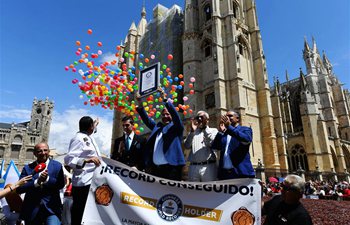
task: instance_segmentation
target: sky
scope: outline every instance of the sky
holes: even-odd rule
[[[72,84],[72,79],[77,78],[77,74],[67,72],[63,69],[76,59],[76,48],[75,44],[77,40],[92,46],[99,41],[103,43],[101,49],[104,55],[109,55],[115,53],[115,47],[124,39],[132,22],[139,23],[143,0],[130,0],[126,1],[108,0],[101,1],[87,0],[62,0],[58,1],[42,0],[19,0],[15,1],[5,0],[0,2],[0,122],[8,123],[29,121],[33,98],[43,99],[47,97],[55,102],[49,142],[50,148],[55,149],[62,153],[67,151],[70,140],[78,130],[78,121],[83,115],[88,115],[94,118],[99,117],[100,123],[95,138],[102,151],[108,155],[111,139],[113,112],[97,106],[93,107],[84,105],[77,85]],[[315,38],[320,54],[324,50],[333,65],[334,72],[347,89],[350,85],[350,0],[336,0],[331,3],[325,0],[295,0],[291,1],[269,0],[256,0],[257,6],[258,21],[262,36],[263,47],[266,59],[269,84],[273,83],[273,76],[278,76],[281,82],[285,82],[285,71],[288,70],[290,79],[298,78],[300,66],[306,73],[305,64],[302,58],[302,52],[305,36],[312,47],[312,37]],[[159,3],[169,8],[175,3],[183,8],[185,0],[145,0],[147,22],[152,18],[152,9]],[[90,35],[86,34],[88,29],[94,32]]]

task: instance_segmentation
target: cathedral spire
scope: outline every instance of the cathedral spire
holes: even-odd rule
[[[135,23],[133,21],[129,29],[129,31],[136,31],[137,30],[136,27]]]
[[[300,72],[300,81],[302,89],[303,90],[305,90],[307,88],[307,84],[304,73],[303,73],[301,68],[299,68]]]
[[[312,36],[313,49],[312,49],[314,53],[318,53],[317,45],[314,37]]]
[[[306,37],[304,35],[304,53],[309,52],[310,52],[310,48],[307,41]]]
[[[145,4],[145,0],[143,0],[143,4],[142,8],[141,15],[142,18],[146,18],[146,13]]]
[[[332,72],[332,65],[327,56],[326,55],[325,51],[323,51],[323,63],[325,66],[329,74],[330,73]]]
[[[288,83],[289,79],[289,75],[287,70],[285,72],[286,80]]]

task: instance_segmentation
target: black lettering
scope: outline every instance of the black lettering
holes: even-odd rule
[[[119,177],[121,168],[116,166],[115,168],[114,166],[114,173],[118,175]]]
[[[198,190],[202,190],[202,185],[198,184],[196,186],[195,184],[195,189]]]
[[[168,181],[168,185],[171,186],[176,186],[176,182],[170,181]]]
[[[203,184],[203,189],[208,192],[211,192],[212,190],[212,185],[210,184],[205,184],[204,186]]]
[[[218,193],[222,192],[223,190],[223,185],[214,185],[213,188],[214,191]]]
[[[160,179],[159,182],[160,184],[165,185],[166,185],[166,182],[164,180]]]
[[[104,166],[102,166],[102,168],[100,172],[100,175],[102,175],[104,170]]]
[[[138,177],[138,180],[146,181],[146,175],[142,173],[140,173]]]
[[[147,175],[147,182],[152,183],[156,182],[155,181],[155,178],[151,176]]]
[[[248,187],[246,186],[241,186],[239,189],[239,193],[242,195],[248,195],[249,193],[250,192]]]
[[[136,179],[138,176],[138,174],[134,171],[130,171],[129,173],[129,177],[132,179]]]
[[[234,195],[238,193],[238,187],[235,185],[229,185],[229,189],[228,193]]]
[[[193,184],[188,184],[188,189],[194,189],[194,188]]]
[[[124,168],[121,169],[121,174],[120,172],[121,176],[126,177],[128,177],[128,174],[129,170]],[[127,173],[124,173],[125,172]]]

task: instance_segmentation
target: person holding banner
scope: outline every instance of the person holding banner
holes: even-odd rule
[[[21,210],[20,218],[25,221],[25,225],[35,225],[39,224],[56,225],[61,224],[60,220],[62,211],[62,205],[60,197],[60,190],[65,186],[62,164],[49,158],[49,147],[46,143],[42,142],[35,145],[34,150],[34,154],[37,159],[35,162],[25,165],[19,178],[22,178],[32,174],[33,179],[22,186],[17,188],[16,192],[19,194],[26,193]],[[46,169],[41,172],[37,170],[37,165],[40,165],[44,164]]]
[[[82,218],[91,183],[94,171],[101,163],[101,154],[97,145],[93,137],[91,136],[94,132],[99,121],[94,121],[91,117],[87,116],[83,116],[79,121],[79,132],[71,139],[68,152],[64,159],[65,165],[66,165],[73,169],[72,186],[72,191],[73,203],[71,212],[72,218],[71,225],[80,225]]]
[[[182,169],[185,164],[184,156],[181,145],[184,127],[181,119],[175,108],[170,100],[166,98],[166,94],[160,86],[157,90],[161,92],[165,107],[161,113],[161,122],[157,123],[151,118],[150,118],[145,110],[142,106],[139,106],[136,109],[145,125],[152,131],[147,140],[145,150],[145,165],[153,175],[167,179],[178,180],[182,180]],[[137,99],[141,105],[141,99],[138,95]]]
[[[295,224],[312,225],[312,220],[309,214],[300,201],[303,195],[305,187],[305,183],[303,179],[299,176],[295,175],[288,175],[285,179],[282,184],[282,194],[274,196],[271,200],[267,201],[263,206],[262,211],[262,215],[266,215],[264,225]]]
[[[185,148],[191,149],[188,159],[190,162],[189,171],[188,175],[189,181],[202,182],[214,181],[217,177],[216,155],[211,147],[214,139],[217,133],[217,129],[208,127],[209,116],[207,112],[203,111],[199,111],[196,117],[191,120],[191,130],[186,139],[184,143]]]
[[[217,149],[221,151],[219,165],[218,178],[222,180],[240,178],[255,178],[255,173],[250,158],[249,150],[250,144],[252,141],[252,129],[249,127],[239,125],[240,118],[240,114],[236,112],[231,110],[221,117],[221,119],[219,127],[219,131],[216,136],[214,140],[212,148]]]
[[[146,139],[138,135],[133,132],[134,122],[133,118],[130,116],[126,116],[122,118],[122,124],[124,132],[124,135],[116,139],[114,145],[114,149],[110,158],[120,162],[121,162],[131,167],[135,167],[141,171],[144,167],[144,163],[142,155],[143,153],[143,148],[146,142]]]

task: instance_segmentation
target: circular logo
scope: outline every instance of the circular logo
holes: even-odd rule
[[[178,219],[181,215],[183,210],[183,206],[182,202],[179,197],[176,196],[172,194],[168,194],[163,196],[158,200],[157,205],[157,212],[159,216],[163,219],[167,221],[174,221]]]
[[[147,77],[145,78],[149,78],[153,75],[152,74],[151,72],[147,72],[145,76]]]
[[[249,211],[244,207],[240,207],[239,209],[234,212],[233,213],[231,217],[232,223],[234,225],[253,225],[255,221],[255,216]]]
[[[113,197],[113,193],[114,194],[112,190],[107,184],[104,184],[96,188],[95,193],[95,200],[97,204],[107,206],[109,205]]]

